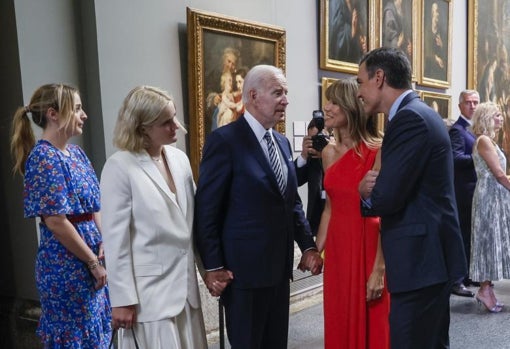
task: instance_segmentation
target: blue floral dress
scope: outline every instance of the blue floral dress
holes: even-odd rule
[[[106,287],[96,291],[94,287],[94,280],[86,265],[64,247],[42,221],[40,226],[40,243],[36,260],[36,283],[40,297],[42,312],[37,331],[43,342],[45,348],[78,348],[83,349],[107,348],[111,337],[111,308]],[[67,149],[70,155],[66,155],[47,141],[39,140],[27,158],[24,185],[24,217],[40,217],[44,215],[67,214],[80,236],[97,255],[102,239],[94,220],[72,220],[73,217],[100,211],[100,192],[97,178],[89,160],[81,148],[76,145],[68,145]]]

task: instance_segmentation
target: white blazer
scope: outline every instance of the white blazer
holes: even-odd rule
[[[112,155],[106,162],[101,175],[102,230],[111,303],[113,307],[136,304],[137,321],[144,322],[154,321],[177,316],[183,309],[187,300],[194,309],[200,307],[200,300],[194,260],[192,234],[195,186],[189,161],[184,152],[172,146],[165,146],[164,151],[176,188],[176,196],[171,191],[147,152],[136,153],[120,151]]]

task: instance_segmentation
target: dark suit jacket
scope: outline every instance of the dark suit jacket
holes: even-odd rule
[[[245,119],[243,115],[236,121],[217,129],[208,136],[205,144],[201,164],[195,203],[196,243],[206,271],[223,266],[233,272],[234,276],[232,287],[245,288],[271,287],[292,276],[293,263],[294,239],[302,250],[315,247],[297,192],[297,182],[289,141],[279,133],[273,132],[274,137],[286,162],[288,169],[287,186],[285,195],[281,194],[273,171],[256,137]]]
[[[441,117],[418,98],[418,94],[412,93],[405,97],[396,114],[389,123],[383,140],[381,169],[371,195],[372,211],[381,217],[381,236],[389,290],[393,293],[415,290],[443,282],[458,280],[466,275],[466,259],[461,238],[454,195],[452,150],[449,137]]]
[[[299,168],[297,165],[297,160],[295,160],[298,187],[306,183],[307,183],[308,191],[308,199],[306,217],[309,221],[312,233],[315,236],[317,232],[321,217],[325,204],[325,199],[322,198],[321,193],[323,189],[323,169],[321,160],[317,158],[310,158],[305,165]]]
[[[477,179],[472,156],[473,147],[476,137],[466,129],[469,125],[467,121],[460,117],[452,126],[449,131],[449,134],[452,146],[454,166],[454,171],[455,177],[454,181],[455,185],[455,190],[458,206],[466,206],[471,207],[471,203]]]

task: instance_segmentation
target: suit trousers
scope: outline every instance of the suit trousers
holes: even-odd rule
[[[288,338],[290,283],[288,279],[284,279],[277,285],[273,287],[241,289],[228,286],[224,293],[221,297],[225,308],[227,333],[232,349],[286,349]]]
[[[390,340],[392,349],[438,349],[449,348],[449,334],[450,312],[449,306],[450,292],[452,285],[451,283],[442,283],[411,291],[391,294],[390,311]]]
[[[470,264],[471,244],[471,228],[472,210],[471,203],[468,205],[463,205],[458,203],[459,220],[464,247],[467,261],[468,269]]]

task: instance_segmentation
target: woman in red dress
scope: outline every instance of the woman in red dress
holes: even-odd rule
[[[389,295],[385,287],[384,264],[379,235],[379,217],[362,217],[360,211],[360,197],[358,191],[358,184],[369,169],[379,166],[378,153],[382,139],[378,132],[375,117],[365,117],[361,103],[357,97],[357,83],[352,79],[341,79],[332,84],[326,91],[327,103],[324,107],[325,117],[325,127],[332,130],[336,140],[327,145],[322,152],[322,159],[325,172],[324,186],[327,194],[325,208],[322,215],[317,238],[317,245],[320,251],[324,250],[324,304],[325,348],[352,349],[389,349]]]

